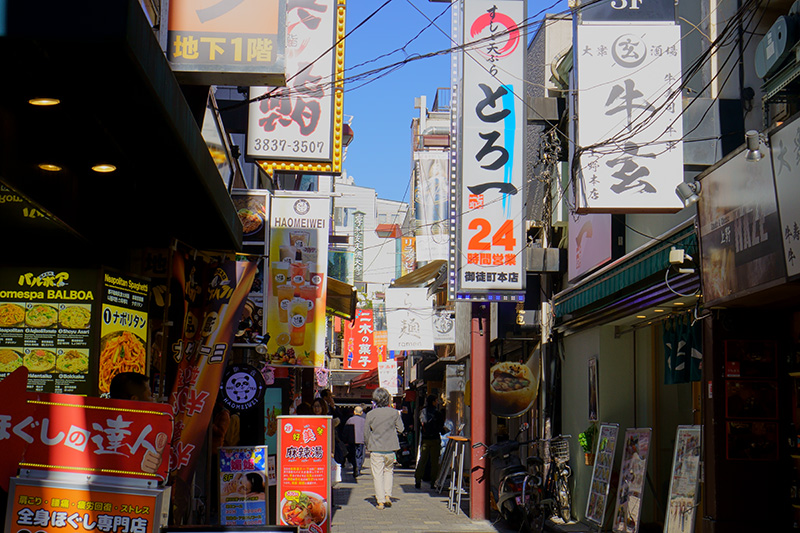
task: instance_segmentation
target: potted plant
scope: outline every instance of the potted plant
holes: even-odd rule
[[[597,428],[595,424],[590,424],[585,431],[579,434],[578,438],[579,442],[585,453],[585,465],[593,465],[594,461],[594,440],[597,432]]]

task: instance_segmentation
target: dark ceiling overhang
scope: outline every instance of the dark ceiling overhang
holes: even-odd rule
[[[5,10],[5,32],[0,34],[0,56],[6,76],[0,87],[0,181],[95,246],[128,248],[159,245],[174,237],[192,246],[207,249],[240,250],[243,230],[229,195],[203,139],[199,127],[137,0],[87,0],[77,3],[49,1],[6,0],[0,7]],[[48,108],[28,105],[30,97],[57,97],[62,103]],[[92,172],[91,166],[101,162],[113,163],[118,170],[107,174]],[[63,168],[58,173],[39,170],[38,163],[53,163]],[[15,244],[34,246],[23,234]]]

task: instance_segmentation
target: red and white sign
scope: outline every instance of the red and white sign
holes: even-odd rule
[[[523,85],[525,44],[525,2],[517,0],[478,0],[465,3],[465,49],[463,85],[463,143],[460,185],[462,196],[459,242],[460,256],[458,291],[469,296],[502,290],[522,291],[524,275],[521,254],[525,241],[522,219],[525,199],[523,177],[525,114],[522,96],[526,93]]]
[[[26,392],[27,369],[22,367],[0,382],[0,445],[3,451],[0,461],[0,485],[7,489],[8,478],[16,474],[18,467],[92,474],[111,474],[124,477],[166,479],[168,462],[161,457],[169,457],[169,437],[172,433],[173,419],[169,405],[125,400],[110,400],[70,395]]]
[[[376,369],[379,361],[378,348],[375,341],[373,309],[358,309],[355,318],[352,322],[345,322],[343,341],[345,369],[366,370]]]
[[[330,496],[331,478],[332,428],[330,416],[279,416],[278,421],[278,505],[277,512],[279,525],[298,526],[301,532],[318,533],[328,532],[330,528],[331,501]]]

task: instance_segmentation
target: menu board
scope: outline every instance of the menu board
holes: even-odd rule
[[[321,533],[330,531],[330,512],[331,500],[330,496],[331,478],[332,425],[330,416],[279,416],[278,421],[278,476],[277,505],[278,524],[298,527],[301,533]]]
[[[223,447],[219,448],[220,484],[220,524],[225,525],[257,525],[268,524],[268,513],[266,501],[267,480],[267,446],[252,446],[250,447]]]
[[[98,387],[100,393],[108,393],[111,380],[117,373],[130,372],[147,373],[146,348],[148,313],[149,282],[145,279],[107,270],[103,274],[102,286],[103,292],[101,313]]]
[[[639,529],[642,504],[644,483],[647,473],[647,464],[650,440],[652,430],[649,428],[639,429],[632,428],[625,431],[623,454],[619,477],[616,506],[612,527],[612,531],[620,533],[637,533]]]
[[[598,436],[595,458],[587,504],[586,519],[602,527],[607,504],[616,448],[616,444],[619,428],[618,424],[601,424]]]
[[[5,532],[9,533],[50,532],[67,530],[74,533],[86,533],[90,531],[125,531],[141,533],[158,533],[161,524],[165,524],[167,518],[166,501],[163,490],[104,486],[53,481],[12,478],[8,500]]]
[[[32,268],[17,267],[0,269],[0,380],[22,365],[29,369],[28,387],[30,391],[86,395],[91,393],[90,365],[95,349],[92,328],[95,318],[97,283],[96,271],[83,269]]]
[[[679,426],[677,430],[667,506],[667,513],[665,518],[664,533],[690,533],[694,531],[694,527],[701,454],[701,426],[697,425],[690,426]]]

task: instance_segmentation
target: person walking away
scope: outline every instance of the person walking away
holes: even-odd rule
[[[363,408],[359,405],[354,408],[353,416],[348,419],[346,423],[346,431],[348,446],[348,459],[353,466],[353,476],[355,480],[360,473],[364,458],[364,431],[365,419],[363,415]]]
[[[428,395],[426,399],[426,405],[420,413],[421,433],[421,450],[419,460],[415,470],[415,488],[419,489],[428,464],[430,464],[431,486],[432,488],[438,476],[440,448],[441,444],[440,437],[443,431],[443,418],[437,407],[437,398],[433,395]]]
[[[393,468],[396,458],[395,452],[400,448],[398,434],[403,432],[404,428],[399,411],[389,406],[391,401],[391,394],[384,388],[377,388],[372,397],[376,407],[367,413],[364,426],[364,438],[367,449],[370,453],[370,466],[373,477],[377,504],[377,508],[391,507],[391,500],[393,481]]]

